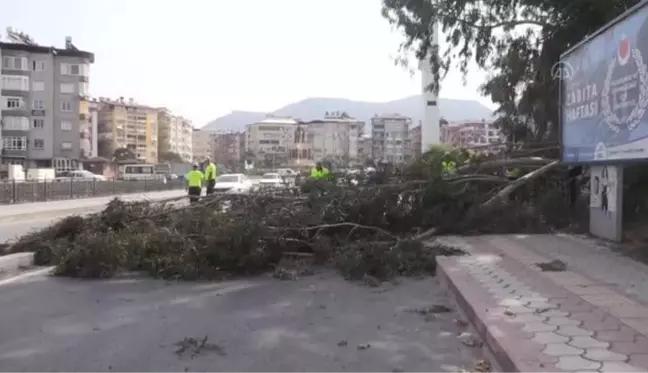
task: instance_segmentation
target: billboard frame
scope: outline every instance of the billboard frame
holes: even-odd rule
[[[562,97],[563,85],[564,80],[560,79],[558,95],[559,121],[559,139],[558,139],[560,163],[567,165],[621,165],[648,162],[648,158],[616,159],[604,160],[596,161],[592,160],[588,161],[579,161],[567,162],[563,161],[564,157],[563,130],[564,130]],[[599,36],[614,26],[643,8],[648,5],[648,0],[642,0],[621,14],[598,29],[593,33],[585,38],[562,53],[560,55],[558,63],[562,63],[564,58],[572,54],[578,49],[582,47],[593,39]]]

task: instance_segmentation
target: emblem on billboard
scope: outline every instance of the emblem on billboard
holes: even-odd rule
[[[641,52],[638,48],[632,48],[631,44],[628,38],[623,36],[617,47],[616,57],[611,60],[609,65],[601,94],[601,109],[603,116],[609,127],[614,133],[619,133],[622,128],[626,128],[630,131],[634,130],[640,123],[648,106],[648,68],[644,62]],[[631,74],[625,77],[621,77],[616,81],[617,88],[611,92],[613,81],[612,76],[617,66],[624,66],[632,60],[636,66],[636,78]],[[619,117],[611,105],[611,100],[615,101],[617,107],[627,107],[634,106],[630,114],[624,117]],[[628,90],[633,89],[635,84],[637,88],[638,92],[636,103],[628,100]],[[630,87],[624,90],[625,86]]]
[[[553,79],[563,80],[567,80],[572,78],[574,74],[574,70],[572,66],[568,62],[560,61],[552,65],[551,71],[551,75]]]

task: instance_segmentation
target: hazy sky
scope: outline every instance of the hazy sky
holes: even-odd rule
[[[30,34],[40,44],[63,47],[65,36],[71,36],[76,47],[95,53],[96,61],[91,68],[90,92],[95,96],[132,97],[139,102],[167,107],[193,120],[196,127],[233,110],[271,111],[292,102],[311,97],[337,97],[368,101],[390,101],[420,92],[419,75],[412,76],[392,62],[401,38],[380,15],[380,0],[50,0],[0,0],[3,9],[0,13],[0,35],[8,25]],[[486,74],[477,72],[468,77],[468,83],[465,87],[459,74],[450,74],[443,83],[441,95],[445,98],[476,99],[490,106],[490,101],[479,96],[477,89]]]

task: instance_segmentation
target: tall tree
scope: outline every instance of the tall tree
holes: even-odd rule
[[[186,161],[178,154],[174,152],[164,152],[159,155],[159,159],[161,162],[182,163],[186,163]]]
[[[497,113],[501,114],[498,123],[510,139],[533,141],[556,141],[558,130],[558,81],[551,76],[552,66],[559,61],[560,54],[638,2],[637,0],[397,0],[383,0],[382,15],[404,32],[405,38],[401,46],[401,62],[406,63],[408,53],[415,52],[417,59],[429,59],[432,71],[438,77],[444,77],[448,70],[458,68],[465,75],[471,62],[488,72],[489,76],[481,87],[482,93],[489,96],[498,106]],[[447,45],[445,50],[435,50],[431,42],[433,20],[438,21]],[[432,90],[438,91],[439,86],[431,86]]]

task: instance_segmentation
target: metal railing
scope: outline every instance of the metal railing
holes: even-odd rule
[[[8,180],[0,181],[0,204],[22,203],[29,202],[38,202],[84,198],[88,198],[133,193],[161,191],[180,189],[184,188],[184,182],[180,180],[165,181],[159,179],[139,180],[135,181],[113,180],[76,180],[72,179],[61,181],[50,180],[44,181],[24,181]]]

